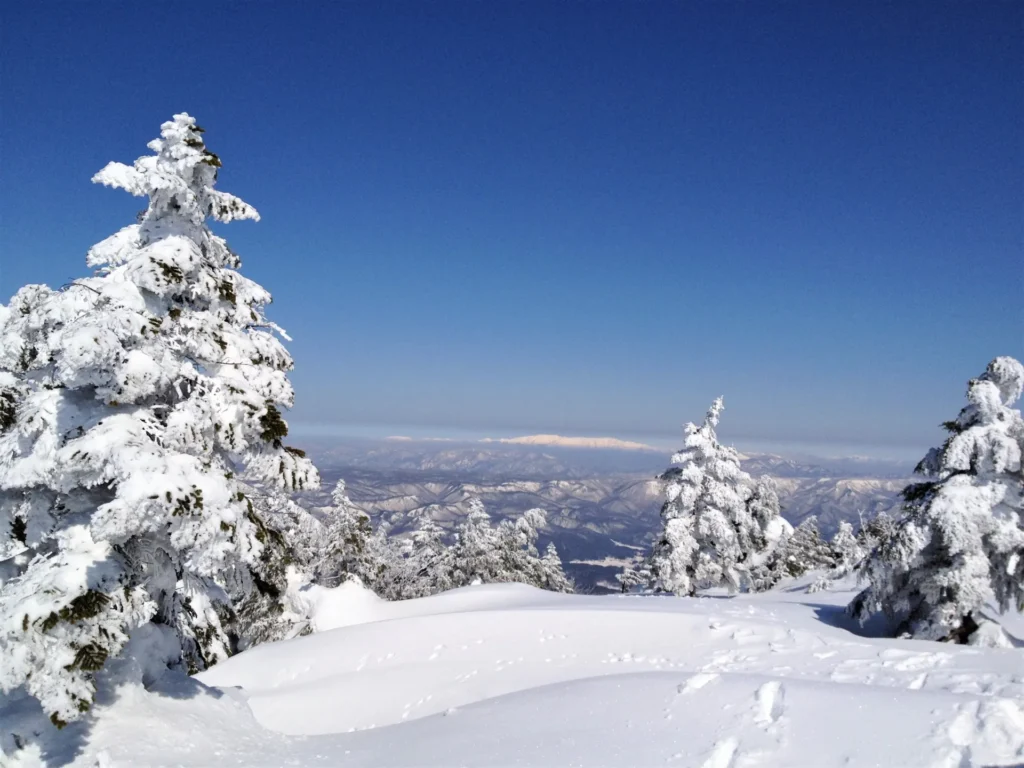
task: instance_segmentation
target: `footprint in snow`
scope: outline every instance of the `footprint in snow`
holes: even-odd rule
[[[677,694],[689,694],[704,687],[719,677],[718,673],[698,673],[690,678],[684,683],[680,684],[677,688]]]
[[[707,760],[702,763],[700,768],[729,768],[733,761],[738,745],[737,739],[731,737],[716,742]]]
[[[774,681],[763,684],[755,693],[755,712],[754,723],[762,727],[767,728],[778,722],[783,713],[784,706],[784,687],[780,681]]]

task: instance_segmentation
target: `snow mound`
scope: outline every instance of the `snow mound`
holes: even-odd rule
[[[291,590],[289,595],[297,614],[309,617],[309,626],[315,633],[380,620],[382,616],[382,609],[387,603],[366,587],[357,579],[353,579],[333,588],[310,584]]]
[[[202,673],[184,690],[123,686],[97,712],[76,751],[49,749],[76,766],[427,766],[675,765],[714,768],[868,766],[1004,766],[1024,763],[1024,654],[1021,650],[950,646],[931,642],[867,638],[851,632],[843,610],[852,589],[809,594],[803,582],[785,590],[730,599],[560,595],[517,585],[484,585],[405,602],[381,602],[356,584],[306,590],[319,633],[256,647]]]

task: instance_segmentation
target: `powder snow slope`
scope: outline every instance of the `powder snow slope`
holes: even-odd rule
[[[842,608],[852,592],[807,594],[802,586],[755,596],[687,598],[557,595],[514,584],[465,588],[429,598],[393,603],[374,600],[349,587],[316,595],[321,628],[345,624],[347,603],[362,622],[247,651],[199,675],[191,690],[150,693],[128,685],[97,711],[87,742],[67,758],[82,766],[284,766],[689,766],[707,768],[870,766],[1009,766],[1024,763],[1024,652],[861,637],[845,628]]]

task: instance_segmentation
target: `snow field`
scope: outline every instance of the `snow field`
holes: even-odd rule
[[[350,585],[315,595],[321,633],[259,646],[201,673],[193,690],[149,693],[138,686],[125,686],[99,710],[75,765],[133,766],[280,765],[423,766],[691,766],[703,768],[866,766],[1010,766],[1024,762],[1024,667],[1020,650],[988,649],[860,637],[839,625],[850,591],[807,594],[802,584],[787,591],[731,598],[592,597],[549,593],[518,585],[480,585],[408,602],[386,602]]]

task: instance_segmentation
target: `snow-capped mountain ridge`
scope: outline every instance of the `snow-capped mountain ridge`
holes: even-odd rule
[[[551,434],[537,434],[512,438],[484,438],[479,442],[488,443],[498,443],[518,445],[539,445],[575,448],[647,451],[662,453],[659,449],[643,443],[623,440],[611,437],[574,437]]]

